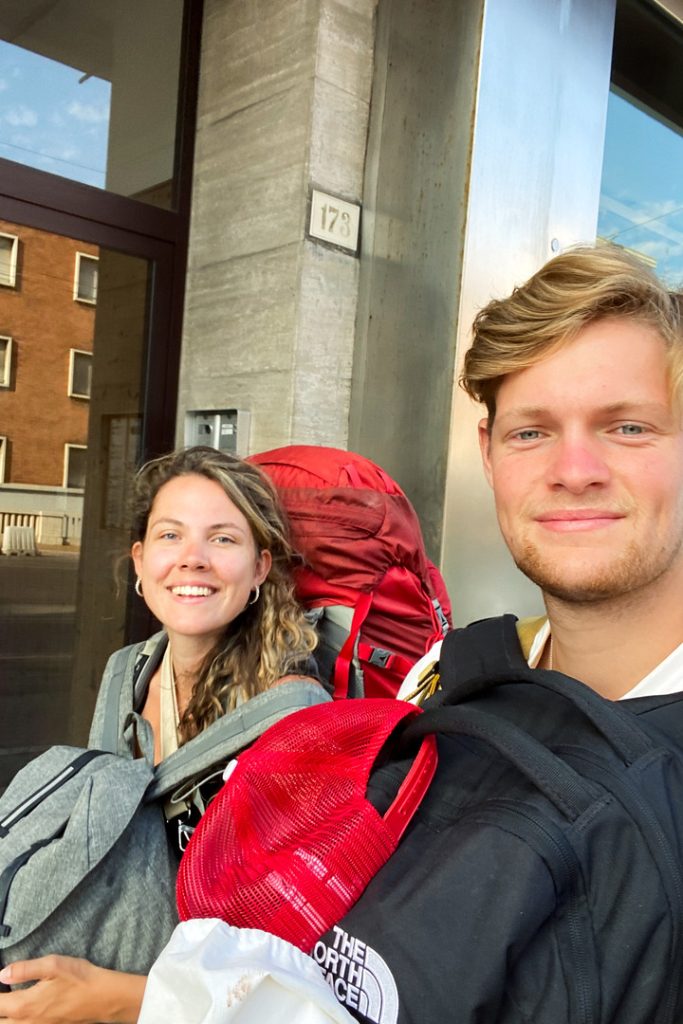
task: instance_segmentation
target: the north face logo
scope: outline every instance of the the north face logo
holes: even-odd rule
[[[338,1000],[351,1009],[357,1010],[374,1024],[396,1024],[398,1016],[398,994],[394,979],[386,963],[377,952],[336,925],[333,929],[332,946],[320,940],[315,945],[312,955],[323,971]]]

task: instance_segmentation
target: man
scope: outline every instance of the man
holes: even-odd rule
[[[399,847],[345,919],[316,945],[313,954],[335,991],[359,1020],[379,1024],[663,1024],[683,1021],[683,808],[683,555],[683,306],[643,264],[616,247],[579,248],[557,256],[507,299],[492,301],[477,317],[461,383],[488,410],[478,429],[485,473],[492,487],[501,531],[518,567],[540,587],[547,610],[523,654],[510,619],[480,623],[449,635],[438,653],[442,690],[426,707],[417,730],[439,732],[439,768],[426,798]],[[375,773],[368,795],[382,812],[399,777],[396,764]],[[529,667],[560,671],[571,680],[528,671]]]
[[[463,385],[470,395],[486,404],[488,415],[478,426],[485,472],[494,492],[500,529],[518,567],[541,588],[549,617],[532,650],[532,664],[556,669],[582,680],[611,700],[683,690],[683,435],[680,388],[683,369],[683,329],[679,304],[642,264],[614,247],[572,250],[554,259],[507,299],[490,303],[475,319],[473,345],[466,358]]]

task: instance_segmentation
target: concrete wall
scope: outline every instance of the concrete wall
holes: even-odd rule
[[[311,184],[352,201],[361,201],[372,74],[375,0],[268,0],[254,5],[238,0],[206,0],[192,217],[179,397],[178,440],[182,441],[184,414],[188,409],[237,408],[251,411],[251,436],[246,450],[255,451],[295,441],[347,446],[349,401],[357,298],[358,259],[304,237]]]
[[[375,73],[365,190],[365,206],[358,323],[350,427],[350,447],[370,456],[398,479],[416,506],[431,557],[438,559],[442,524],[457,319],[480,46],[483,0],[455,4],[448,0],[406,3],[402,0],[382,0],[379,5]]]

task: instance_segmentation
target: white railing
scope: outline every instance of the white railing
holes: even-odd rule
[[[80,545],[82,522],[82,517],[56,513],[22,513],[0,512],[0,536],[4,538],[5,530],[10,527],[32,528],[36,544],[56,546],[75,545]]]

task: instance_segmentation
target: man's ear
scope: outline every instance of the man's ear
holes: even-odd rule
[[[485,417],[478,422],[478,436],[480,449],[484,471],[486,478],[490,486],[493,486],[490,454],[491,442],[491,434],[489,430],[489,420]]]

